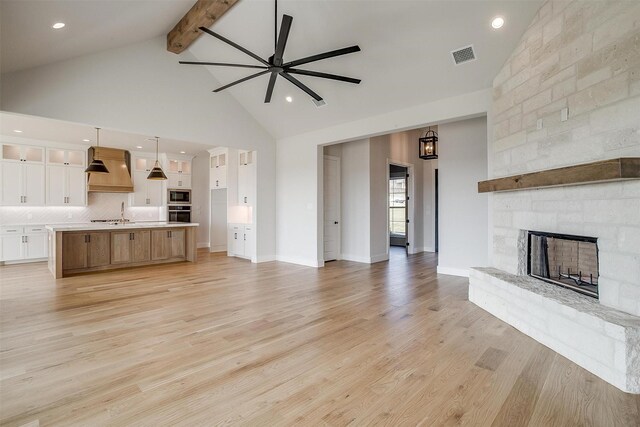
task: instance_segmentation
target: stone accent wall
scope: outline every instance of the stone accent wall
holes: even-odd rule
[[[494,134],[490,152],[493,178],[612,158],[640,156],[640,1],[566,1],[546,0],[511,56],[494,80],[494,101],[490,118]],[[518,241],[521,229],[597,237],[600,263],[600,302],[605,305],[640,316],[640,180],[623,182],[498,193],[493,195],[493,266],[516,275],[521,270]],[[568,120],[561,122],[561,111],[568,107]]]

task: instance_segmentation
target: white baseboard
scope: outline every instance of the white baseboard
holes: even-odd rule
[[[12,260],[4,261],[0,262],[0,265],[24,264],[27,263],[44,262],[48,261],[48,258],[36,258],[36,259],[16,260]]]
[[[302,258],[277,255],[276,258],[277,261],[312,267],[319,267],[318,260]]]
[[[268,262],[276,261],[277,257],[274,255],[261,255],[263,256],[258,256],[256,257],[256,261],[257,263]]]
[[[356,255],[346,254],[342,253],[340,257],[342,260],[349,261],[364,263],[370,263],[371,261],[369,257],[365,257]]]
[[[209,247],[211,253],[212,252],[227,252],[227,245],[215,245]]]
[[[469,277],[469,269],[467,268],[445,267],[443,266],[438,266],[437,269],[437,273],[440,274],[450,275],[464,277]]]
[[[388,254],[384,253],[383,254],[375,255],[370,257],[369,263],[375,263],[385,261],[387,261],[389,258]]]
[[[431,246],[426,246],[421,248],[422,252],[435,252],[435,247]]]
[[[199,242],[198,241],[197,246],[198,249],[203,248],[209,248],[209,242]]]

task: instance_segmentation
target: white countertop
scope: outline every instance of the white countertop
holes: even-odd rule
[[[93,231],[116,230],[125,228],[128,229],[164,228],[196,227],[200,224],[196,223],[170,222],[163,221],[162,222],[141,221],[139,222],[130,222],[122,224],[120,223],[113,225],[109,223],[80,223],[56,224],[46,225],[46,229],[52,231]]]

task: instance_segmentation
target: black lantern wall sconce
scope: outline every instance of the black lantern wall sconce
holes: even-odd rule
[[[438,152],[437,148],[438,142],[438,134],[429,127],[428,131],[426,132],[425,136],[419,138],[419,157],[425,160],[434,159],[438,159]]]

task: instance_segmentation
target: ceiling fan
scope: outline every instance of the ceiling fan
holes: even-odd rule
[[[199,27],[200,30],[230,45],[255,59],[263,65],[256,65],[213,62],[179,61],[180,64],[187,64],[221,66],[257,69],[263,70],[213,90],[213,92],[219,92],[235,85],[266,74],[271,73],[264,102],[270,103],[277,77],[281,76],[315,99],[317,103],[322,102],[322,98],[315,92],[296,78],[292,74],[303,75],[359,84],[362,80],[343,76],[321,72],[300,69],[295,67],[305,64],[360,51],[360,47],[356,45],[310,56],[285,63],[283,57],[293,18],[289,15],[283,14],[279,35],[277,27],[277,0],[275,0],[274,53],[267,61],[250,51],[217,33],[205,27]]]

